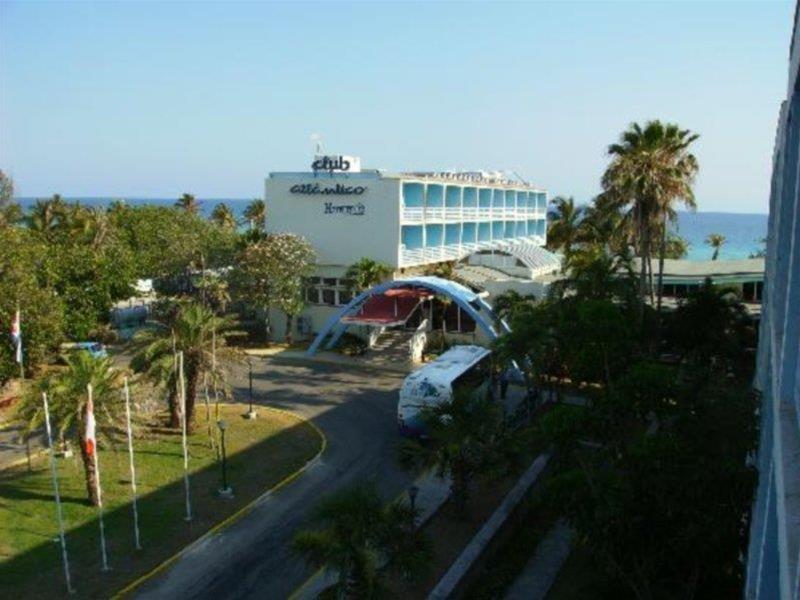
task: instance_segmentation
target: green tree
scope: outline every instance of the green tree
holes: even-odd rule
[[[219,227],[196,214],[163,206],[148,205],[133,207],[122,207],[110,214],[115,234],[131,251],[135,261],[136,276],[140,278],[154,278],[164,282],[173,282],[185,280],[187,267],[199,262],[202,255],[206,268],[216,268],[230,265],[236,248],[237,236],[235,231]]]
[[[336,598],[379,598],[383,596],[380,584],[381,569],[387,561],[389,566],[406,574],[416,574],[424,569],[430,555],[429,547],[424,537],[415,529],[414,512],[406,505],[397,502],[384,506],[373,484],[360,483],[333,493],[323,499],[315,509],[312,518],[319,528],[299,531],[291,542],[294,552],[316,567],[326,568],[337,575]]]
[[[670,259],[685,259],[688,253],[689,243],[686,239],[674,233],[670,233],[667,238],[664,257]]]
[[[609,146],[608,151],[611,161],[603,176],[602,181],[605,196],[612,205],[629,208],[627,217],[640,261],[640,294],[643,300],[649,287],[652,302],[654,298],[651,261],[654,243],[658,241],[659,270],[658,305],[660,310],[663,275],[663,260],[665,256],[669,221],[675,218],[675,202],[682,201],[688,208],[695,208],[692,186],[698,169],[697,159],[689,151],[689,147],[699,136],[670,123],[664,124],[657,120],[645,122],[644,128],[636,122],[622,133],[618,142]],[[651,283],[648,287],[648,270]]]
[[[367,257],[363,257],[349,267],[345,274],[345,279],[351,282],[352,290],[357,293],[364,291],[390,278],[393,272],[392,268],[386,264]]]
[[[451,490],[454,503],[459,514],[465,515],[470,494],[475,478],[503,466],[509,458],[510,437],[504,427],[500,407],[485,394],[461,393],[448,401],[422,407],[421,414],[429,439],[424,441],[408,440],[401,448],[401,461],[406,467],[425,468],[434,468],[440,477],[448,475],[452,478]]]
[[[581,209],[575,206],[574,198],[555,197],[553,201],[555,212],[549,225],[547,235],[547,248],[562,252],[567,258],[571,253],[574,245],[579,241],[579,226],[581,218]]]
[[[63,298],[57,295],[54,290],[46,285],[41,276],[47,246],[39,236],[26,228],[9,227],[0,229],[0,321],[6,334],[17,309],[21,309],[21,322],[23,341],[23,362],[28,373],[34,373],[40,364],[58,348],[63,339],[63,331],[65,326]],[[14,351],[8,337],[4,336],[0,346],[0,385],[19,374],[19,367],[14,361]]]
[[[665,317],[665,338],[670,347],[680,356],[682,361],[707,371],[714,370],[723,373],[746,373],[745,368],[752,370],[752,363],[747,348],[755,347],[757,336],[753,321],[734,291],[727,288],[714,286],[709,279],[682,301],[676,310]]]
[[[710,246],[713,250],[712,261],[717,260],[720,253],[721,247],[725,244],[726,240],[725,236],[721,234],[712,233],[707,236],[705,243]]]
[[[26,219],[29,228],[34,231],[41,233],[45,238],[50,239],[57,230],[64,225],[68,212],[67,205],[59,194],[55,194],[51,199],[43,200],[37,200],[34,206],[30,208],[29,213]]]
[[[211,215],[211,220],[221,227],[228,229],[235,230],[236,226],[236,220],[234,215],[229,206],[224,203],[219,203],[213,208]]]
[[[236,296],[263,311],[265,332],[268,340],[271,326],[269,312],[272,307],[278,309],[286,313],[286,341],[290,344],[293,319],[303,308],[304,279],[311,271],[315,257],[313,249],[302,237],[290,234],[270,234],[260,241],[243,248],[238,255],[235,267],[230,276],[231,286]]]
[[[520,309],[521,306],[535,302],[536,299],[534,295],[530,294],[525,295],[521,294],[515,290],[510,289],[495,297],[492,301],[492,307],[495,314],[502,319],[507,319]]]
[[[89,454],[83,442],[86,433],[88,393],[87,385],[91,384],[93,389],[94,414],[97,425],[96,434],[98,438],[116,430],[120,424],[119,417],[123,408],[120,396],[121,374],[114,366],[111,358],[96,358],[86,351],[77,351],[66,356],[66,370],[34,387],[26,397],[20,413],[27,418],[29,431],[40,428],[43,424],[44,418],[41,395],[42,390],[48,391],[51,417],[60,438],[71,437],[80,450],[84,468],[87,497],[92,505],[98,506],[96,453]]]
[[[188,430],[193,430],[195,407],[199,385],[205,373],[222,385],[225,379],[225,371],[220,360],[214,360],[215,342],[217,355],[222,355],[225,337],[232,324],[230,319],[216,316],[212,311],[196,303],[186,303],[178,307],[174,315],[165,326],[140,331],[134,339],[137,351],[131,364],[135,371],[145,373],[150,379],[166,388],[171,427],[181,426],[178,393],[178,375],[175,362],[176,352],[183,352],[183,359],[186,390],[186,418]]]
[[[13,224],[20,220],[22,214],[19,205],[14,202],[14,187],[13,180],[0,169],[0,229]]]
[[[264,200],[258,199],[254,199],[245,209],[243,214],[245,219],[249,222],[251,230],[262,232],[266,230],[266,204]]]
[[[198,214],[200,210],[200,204],[197,200],[194,195],[185,193],[175,202],[174,206],[191,214]]]
[[[644,599],[675,597],[734,597],[741,592],[743,569],[740,555],[746,543],[746,523],[755,481],[755,470],[747,465],[747,457],[755,447],[757,433],[753,399],[745,386],[732,385],[723,378],[706,382],[700,387],[684,384],[674,369],[653,365],[634,365],[631,374],[620,379],[611,394],[600,397],[571,419],[558,418],[558,409],[547,415],[539,425],[546,439],[561,448],[547,491],[551,502],[565,515],[581,541],[618,588],[613,592],[615,598],[625,593]],[[658,413],[657,427],[647,418]]]

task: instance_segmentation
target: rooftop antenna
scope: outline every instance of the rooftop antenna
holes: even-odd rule
[[[323,146],[322,137],[319,133],[314,133],[309,137],[313,145],[315,155],[320,156],[323,154]]]

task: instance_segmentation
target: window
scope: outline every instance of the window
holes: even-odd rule
[[[338,280],[335,278],[324,278],[323,281],[323,285],[328,286],[332,286],[334,287],[338,285]]]
[[[322,289],[322,303],[328,305],[336,305],[336,291],[332,289]]]
[[[319,303],[319,289],[316,287],[310,287],[306,289],[306,300],[308,303],[315,304]]]
[[[339,290],[339,305],[345,305],[352,300],[352,293],[348,290]]]

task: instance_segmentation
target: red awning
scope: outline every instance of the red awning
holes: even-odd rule
[[[405,323],[421,299],[433,296],[429,291],[418,289],[392,289],[383,294],[371,296],[361,307],[357,314],[343,317],[341,321],[346,323],[376,325],[399,325]]]

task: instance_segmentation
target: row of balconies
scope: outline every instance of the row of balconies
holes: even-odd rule
[[[529,207],[402,207],[402,223],[421,223],[435,221],[455,221],[510,220],[546,219],[546,212],[543,208]]]
[[[458,260],[481,250],[501,249],[510,242],[506,240],[496,240],[472,243],[454,244],[409,249],[401,243],[400,250],[400,266],[405,267],[441,261]],[[540,235],[529,236],[512,238],[516,242],[529,241],[536,244],[543,244],[544,240]]]

